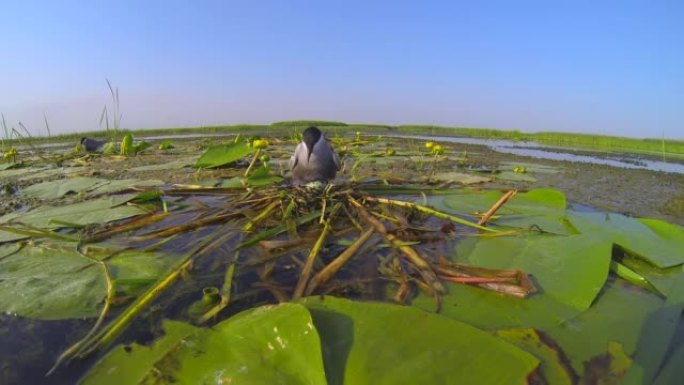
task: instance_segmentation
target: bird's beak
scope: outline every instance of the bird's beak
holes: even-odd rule
[[[307,151],[307,162],[309,161],[313,151],[314,144],[305,143]]]

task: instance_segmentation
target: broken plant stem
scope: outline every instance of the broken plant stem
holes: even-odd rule
[[[501,207],[517,193],[517,190],[510,190],[501,197],[482,217],[478,223],[478,225],[484,226],[494,213]]]
[[[214,317],[221,311],[229,305],[230,301],[232,287],[232,283],[236,264],[235,262],[231,262],[227,268],[224,283],[221,289],[221,298],[219,303],[215,306],[210,309],[204,314],[200,317],[197,323],[202,324],[206,322],[210,319]],[[238,255],[239,251],[235,253],[234,261],[237,260]]]
[[[341,207],[341,203],[336,203],[331,212],[324,226],[324,228],[311,250],[301,273],[293,295],[292,299],[295,300],[301,297],[309,280],[313,267],[315,261],[323,245],[331,227],[331,222],[339,208]]]
[[[256,162],[260,155],[261,151],[261,149],[257,149],[246,171],[245,172],[243,177],[246,179],[253,168]]]
[[[281,204],[280,200],[274,200],[259,214],[244,226],[242,230],[245,232],[249,232],[261,221],[265,218],[269,216],[273,210]]]
[[[209,247],[210,245],[218,240],[223,240],[228,236],[232,236],[232,234],[225,234],[222,227],[211,236],[207,237],[189,251],[182,259],[173,271],[139,297],[123,312],[108,325],[97,334],[85,341],[79,349],[73,354],[84,357],[97,350],[111,343],[119,334],[139,313],[168,288],[179,278],[184,271],[190,267],[194,260],[194,257]]]
[[[57,359],[50,370],[44,376],[48,376],[56,370],[61,364],[65,360],[72,358],[85,343],[97,332],[108,313],[115,294],[115,288],[108,266],[104,261],[95,259],[87,256],[81,252],[82,256],[93,261],[101,266],[106,280],[107,288],[107,292],[103,307],[96,322],[86,335],[62,353]]]
[[[373,228],[369,228],[362,234],[357,239],[354,243],[347,248],[336,258],[331,262],[322,270],[312,278],[306,290],[306,294],[309,295],[319,286],[325,283],[353,256],[370,237],[374,232]]]
[[[491,229],[458,217],[441,212],[425,206],[412,202],[369,196],[364,196],[364,200],[377,202],[382,204],[393,205],[408,208],[415,209],[442,219],[444,219],[476,229],[489,232],[498,232],[497,230]]]
[[[439,293],[444,293],[445,289],[439,280],[431,265],[413,248],[405,244],[393,234],[389,233],[382,222],[375,218],[357,201],[351,195],[347,195],[349,200],[354,206],[356,206],[361,217],[379,233],[383,235],[389,243],[400,250],[407,258],[409,262],[416,267],[428,286],[433,290],[433,293],[438,309],[441,302],[439,298]]]

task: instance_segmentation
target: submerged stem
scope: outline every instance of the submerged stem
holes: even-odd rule
[[[365,196],[364,199],[368,201],[374,201],[382,204],[393,205],[408,208],[415,209],[437,217],[480,230],[490,232],[498,232],[497,230],[491,229],[458,217],[438,211],[428,207],[412,202],[369,196]]]
[[[331,221],[337,211],[341,207],[341,203],[336,203],[324,226],[324,228],[310,252],[302,271],[294,292],[292,299],[295,300],[299,298],[304,292],[307,283],[308,283],[313,267],[315,261],[330,230],[331,225]]]

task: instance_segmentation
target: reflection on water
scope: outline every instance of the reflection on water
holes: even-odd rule
[[[423,140],[432,140],[456,143],[484,145],[498,152],[543,159],[598,164],[631,169],[641,169],[684,174],[684,163],[670,163],[642,157],[638,155],[613,153],[607,153],[601,156],[576,154],[577,150],[547,146],[532,142],[518,142],[502,140],[491,140],[476,138],[416,135],[394,135],[394,137],[402,137]]]

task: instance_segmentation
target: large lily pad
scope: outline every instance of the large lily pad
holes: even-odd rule
[[[7,231],[0,230],[0,244],[7,242],[9,242],[28,238],[28,236],[15,233]]]
[[[52,207],[53,206],[42,206],[30,211],[26,213],[18,214],[13,213],[0,217],[0,224],[11,221],[42,228],[56,228],[65,227],[65,223],[80,225],[98,224],[127,218],[138,215],[145,214],[145,211],[133,206],[122,205],[122,198],[108,197],[69,205]]]
[[[576,383],[577,375],[573,369],[569,366],[563,353],[557,345],[549,342],[547,337],[535,329],[524,328],[522,329],[509,329],[499,330],[495,332],[496,335],[533,354],[541,360],[541,370],[549,384],[560,385],[571,385]]]
[[[302,301],[311,311],[322,341],[329,384],[439,384],[452,383],[477,384],[522,384],[539,363],[535,357],[504,341],[464,323],[409,307],[378,303],[362,303],[330,297],[320,298],[311,297]]]
[[[71,193],[79,193],[88,191],[96,188],[97,186],[107,184],[109,181],[100,178],[82,177],[75,177],[62,180],[57,180],[35,184],[24,189],[23,194],[29,197],[45,199],[55,199]]]
[[[44,319],[61,319],[94,316],[98,314],[98,308],[106,294],[106,282],[101,268],[90,260],[76,252],[74,243],[70,248],[61,246],[54,248],[47,245],[43,247],[26,247],[20,251],[0,261],[0,310],[26,317]]]
[[[99,312],[106,294],[107,279],[102,265],[92,260],[98,258],[98,253],[90,258],[76,251],[76,243],[49,242],[37,245],[28,245],[0,260],[0,311],[37,319],[64,319],[96,316]],[[106,260],[109,273],[118,290],[128,294],[134,294],[139,290],[152,283],[178,259],[172,255],[134,251],[126,251]],[[136,282],[135,286],[130,286],[129,282]]]
[[[163,185],[165,183],[163,181],[154,179],[150,180],[128,179],[124,179],[122,180],[110,180],[103,184],[96,186],[96,188],[91,191],[90,190],[90,194],[95,195],[107,194],[116,193],[124,191],[129,190],[135,187],[155,187]]]
[[[598,242],[593,238],[583,235],[564,236],[546,235],[531,235],[516,237],[503,237],[464,242],[457,250],[458,260],[477,266],[501,269],[521,269],[531,274],[542,290],[542,295],[548,296],[559,302],[580,310],[587,310],[603,286],[608,274],[611,259],[612,245],[608,242]]]
[[[253,152],[253,148],[248,146],[242,142],[238,142],[236,143],[231,143],[219,145],[211,147],[200,157],[195,165],[198,168],[213,168],[222,166],[236,161],[245,157]]]
[[[31,168],[31,170],[36,170],[39,172],[33,172],[24,174],[19,180],[24,181],[31,181],[37,179],[42,179],[51,178],[57,176],[68,176],[77,174],[85,170],[81,167],[60,167],[56,168]]]
[[[190,167],[194,165],[197,161],[198,157],[190,157],[182,159],[158,164],[142,166],[135,167],[130,169],[131,172],[156,171],[176,169],[180,169],[186,167]]]
[[[612,241],[630,254],[637,256],[660,268],[666,268],[684,264],[684,230],[679,226],[652,219],[637,219],[618,214],[568,212],[568,217],[572,223],[580,232],[592,235],[597,238]]]
[[[167,335],[149,347],[136,345],[126,348],[122,346],[114,349],[88,373],[82,383],[103,385],[111,384],[166,383],[195,384],[302,384],[321,385],[326,384],[319,337],[307,308],[297,304],[283,304],[248,310],[227,320],[210,329],[193,328],[186,325],[170,322],[166,324]]]
[[[666,305],[662,299],[651,293],[632,287],[624,281],[619,280],[609,284],[593,306],[585,312],[563,324],[546,330],[549,334],[566,352],[573,366],[578,373],[584,373],[587,363],[598,357],[608,355],[609,343],[618,342],[626,354],[635,358],[630,372],[637,369],[633,374],[634,378],[642,378],[637,383],[651,383],[644,378],[654,375],[662,360],[681,313],[681,308],[676,309]]]
[[[565,213],[567,204],[565,196],[562,192],[552,189],[536,189],[523,193],[518,193],[500,208],[497,213],[501,218],[489,220],[490,226],[498,226],[504,228],[535,228],[551,233],[568,235],[577,233],[577,231],[567,219]],[[465,190],[461,193],[443,197],[432,197],[431,202],[439,209],[461,215],[465,214],[484,213],[501,198],[503,192],[493,190],[484,192],[469,191]]]
[[[229,179],[218,182],[218,187],[231,188],[237,188],[244,187],[245,185],[253,187],[261,187],[281,182],[283,178],[278,175],[272,175],[269,168],[261,167],[252,172],[247,178],[237,176]]]
[[[445,172],[437,173],[429,179],[432,181],[439,182],[446,182],[457,183],[461,184],[466,185],[478,184],[488,182],[492,180],[492,178],[486,177],[480,175],[460,172],[448,171],[450,172]]]

